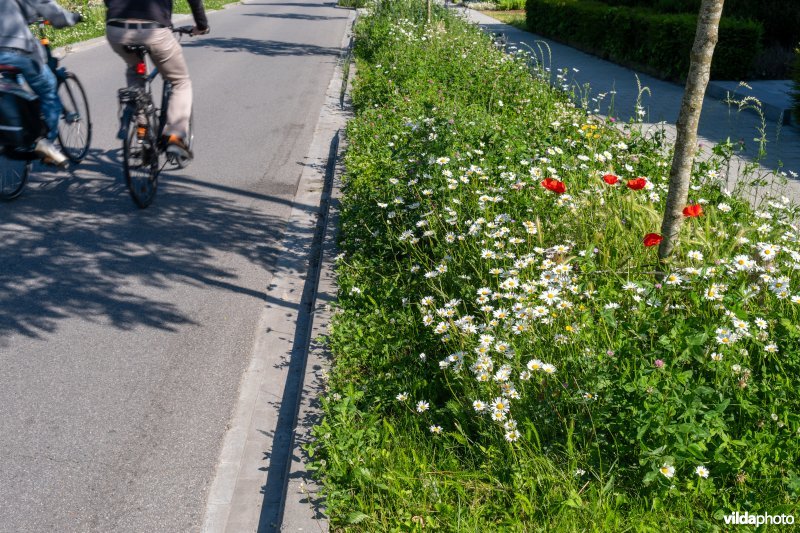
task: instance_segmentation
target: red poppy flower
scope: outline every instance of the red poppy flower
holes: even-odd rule
[[[648,233],[643,240],[644,246],[651,247],[659,244],[663,239],[662,235],[655,233]]]
[[[626,185],[629,189],[634,190],[639,190],[644,189],[647,184],[647,179],[640,177],[639,178],[628,180]]]
[[[566,188],[565,184],[558,180],[551,178],[546,178],[540,183],[543,187],[557,194],[562,194],[565,192]]]
[[[613,174],[607,174],[602,177],[602,179],[609,185],[614,185],[619,182],[619,177]]]
[[[699,204],[691,204],[686,206],[683,210],[683,215],[688,218],[697,217],[704,215],[703,214],[702,206]]]

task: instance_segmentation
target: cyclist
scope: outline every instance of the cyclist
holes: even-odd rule
[[[188,147],[189,124],[192,108],[192,88],[188,70],[180,45],[171,30],[172,0],[104,0],[107,8],[106,21],[106,36],[113,50],[124,59],[128,66],[127,81],[129,86],[144,83],[140,75],[135,72],[139,60],[135,54],[126,51],[125,46],[146,46],[160,73],[173,84],[173,91],[169,100],[164,131],[164,140],[167,152],[187,160],[193,157]],[[193,36],[210,32],[202,0],[188,0],[195,22]]]
[[[18,69],[27,83],[40,99],[41,109],[48,132],[47,136],[38,140],[34,149],[44,160],[62,167],[66,166],[68,161],[66,155],[53,143],[58,133],[57,127],[61,111],[61,104],[57,95],[57,82],[54,74],[47,65],[45,53],[37,38],[30,31],[29,24],[40,18],[44,18],[57,28],[72,26],[81,20],[81,14],[67,11],[53,0],[0,0],[0,64],[8,65]]]

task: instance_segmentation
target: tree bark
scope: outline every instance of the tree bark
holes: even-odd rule
[[[663,262],[670,256],[677,241],[684,217],[682,212],[687,200],[692,168],[697,145],[697,132],[704,96],[709,79],[713,52],[718,39],[719,22],[722,12],[724,0],[702,0],[695,38],[691,53],[691,60],[684,93],[676,126],[677,134],[669,181],[669,188],[661,232],[663,239],[659,247],[659,259]]]

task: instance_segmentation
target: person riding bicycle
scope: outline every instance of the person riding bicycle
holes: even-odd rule
[[[53,0],[0,0],[0,64],[11,66],[17,69],[30,87],[40,99],[41,111],[48,131],[47,136],[38,140],[33,150],[47,162],[51,162],[59,166],[65,166],[68,161],[66,156],[53,142],[58,134],[58,123],[61,112],[61,104],[57,95],[57,82],[54,74],[47,64],[45,52],[38,39],[31,32],[28,26],[40,18],[48,20],[56,29],[74,25],[82,19],[81,15],[66,10]]]
[[[189,126],[192,108],[192,87],[187,66],[180,45],[171,30],[172,0],[104,0],[107,8],[106,21],[106,37],[112,48],[127,64],[127,85],[142,85],[145,81],[135,72],[139,60],[136,54],[126,50],[126,46],[146,46],[160,73],[173,84],[173,91],[168,106],[164,131],[164,140],[167,152],[183,159],[191,159],[193,155],[188,148]],[[195,22],[193,35],[205,34],[210,31],[202,0],[188,0]]]

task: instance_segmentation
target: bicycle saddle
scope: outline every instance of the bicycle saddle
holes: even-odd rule
[[[125,51],[130,53],[134,53],[141,56],[149,51],[148,47],[141,45],[127,45],[123,47]]]

